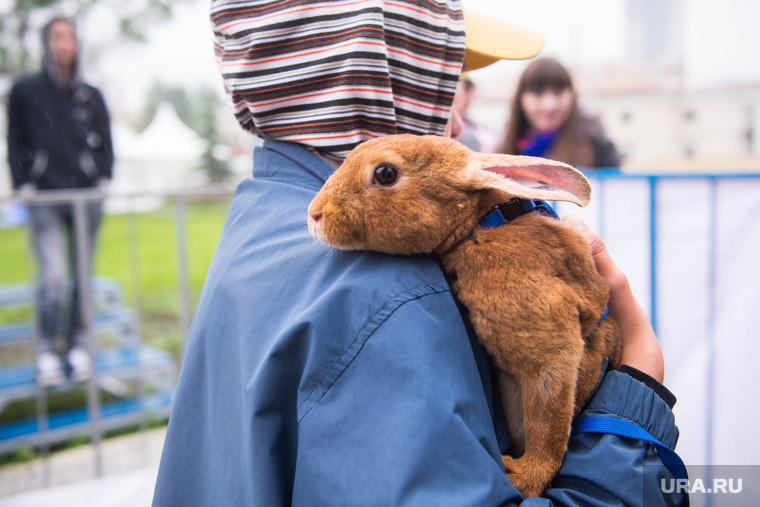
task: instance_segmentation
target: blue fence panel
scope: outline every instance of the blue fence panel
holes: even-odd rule
[[[560,214],[577,213],[601,234],[614,259],[628,275],[637,297],[652,321],[662,345],[666,361],[666,384],[679,398],[675,411],[681,432],[679,450],[687,464],[760,465],[760,448],[755,444],[753,422],[760,417],[760,406],[756,402],[760,379],[754,359],[760,351],[760,335],[755,321],[760,312],[760,198],[760,173],[732,175],[717,174],[626,174],[614,171],[587,172],[594,189],[591,205],[584,209],[560,202],[557,207]]]

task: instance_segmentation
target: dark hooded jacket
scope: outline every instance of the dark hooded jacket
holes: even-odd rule
[[[36,74],[20,78],[14,85],[11,91],[8,106],[8,158],[14,187],[17,188],[26,183],[31,183],[40,189],[52,189],[94,187],[100,179],[110,179],[114,160],[109,117],[101,91],[80,81],[75,68],[74,76],[70,81],[62,83],[57,79],[48,42],[49,23],[43,32],[43,39],[46,49],[42,71]]]

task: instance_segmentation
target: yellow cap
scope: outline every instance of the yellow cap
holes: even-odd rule
[[[541,33],[500,20],[463,7],[463,12],[466,29],[466,48],[463,72],[470,71],[484,67],[502,59],[526,59],[534,57],[540,52],[544,44],[544,37]]]

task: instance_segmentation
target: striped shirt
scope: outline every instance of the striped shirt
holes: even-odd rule
[[[465,45],[464,23],[459,0],[211,0],[211,21],[215,36],[215,54],[234,114],[244,128],[261,136],[300,143],[335,160],[343,159],[353,147],[365,140],[396,133],[443,135],[461,69]]]

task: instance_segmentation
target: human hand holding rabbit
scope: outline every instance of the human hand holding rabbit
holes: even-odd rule
[[[577,215],[567,215],[561,220],[585,236],[590,245],[596,268],[609,285],[610,291],[610,299],[608,306],[610,314],[616,321],[621,332],[623,345],[620,362],[642,371],[661,383],[664,381],[664,360],[661,348],[651,324],[645,312],[634,296],[626,275],[616,264],[611,257],[601,237],[594,231]]]

